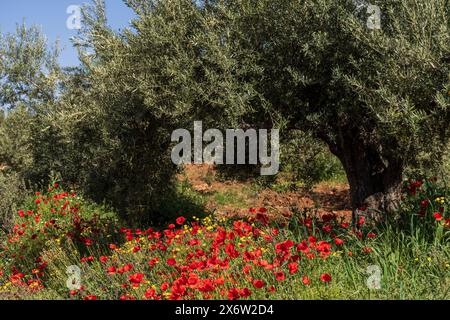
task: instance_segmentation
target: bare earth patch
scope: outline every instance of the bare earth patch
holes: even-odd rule
[[[271,216],[290,216],[294,210],[301,211],[308,209],[314,210],[320,216],[327,214],[332,213],[344,220],[350,220],[351,214],[349,188],[347,184],[329,183],[319,183],[310,193],[300,192],[277,192],[270,189],[266,189],[258,192],[252,190],[251,180],[247,182],[233,181],[219,181],[216,177],[216,172],[213,166],[204,164],[202,165],[186,165],[184,174],[179,176],[179,179],[187,179],[194,190],[208,197],[207,209],[213,211],[218,215],[225,215],[228,217],[242,217],[248,215],[248,208],[253,207],[262,207],[267,208]],[[233,204],[221,203],[215,200],[214,194],[226,194],[232,197],[239,198],[240,202],[246,205],[237,207]]]

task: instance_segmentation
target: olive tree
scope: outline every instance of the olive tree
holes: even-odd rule
[[[213,108],[222,108],[216,94],[218,89],[224,94],[237,96],[224,109],[238,116],[244,121],[256,125],[264,122],[263,116],[286,129],[298,129],[308,131],[327,143],[331,151],[341,160],[350,184],[353,208],[368,206],[385,211],[392,211],[400,197],[400,187],[405,166],[415,163],[420,153],[427,153],[438,159],[449,135],[450,59],[449,5],[447,0],[423,0],[374,1],[370,9],[365,2],[323,0],[287,1],[240,1],[210,1],[204,5],[204,26],[200,36],[204,50],[199,58],[202,63],[203,77],[216,80],[215,88],[201,89],[203,101]],[[379,22],[368,20],[379,11]]]
[[[400,196],[400,187],[405,167],[415,163],[420,155],[426,154],[438,160],[449,133],[449,69],[450,57],[449,6],[447,0],[420,0],[374,1],[370,4],[365,1],[303,0],[294,1],[286,0],[189,1],[185,0],[157,1],[126,1],[138,13],[134,32],[126,34],[125,42],[136,67],[133,74],[139,90],[158,112],[172,118],[189,119],[202,117],[219,127],[227,125],[264,127],[279,126],[285,131],[298,129],[310,132],[326,143],[342,163],[350,184],[353,207],[369,206],[386,211],[393,210]]]
[[[43,131],[46,127],[39,119],[40,115],[48,113],[52,105],[57,100],[58,88],[62,72],[57,62],[59,50],[57,45],[50,47],[45,37],[37,26],[27,27],[24,23],[17,26],[15,32],[0,35],[0,114],[0,164],[6,164],[27,176],[27,170],[36,167],[33,157],[33,147],[45,142],[35,138],[35,133]],[[34,153],[39,156],[39,152]]]
[[[61,70],[58,63],[59,49],[57,44],[50,48],[45,37],[37,26],[27,27],[25,23],[17,25],[15,32],[12,33],[0,34],[0,107],[12,109],[22,105],[31,111],[38,105],[54,101],[56,98],[58,82]]]

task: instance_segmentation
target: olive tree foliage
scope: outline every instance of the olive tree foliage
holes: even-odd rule
[[[42,142],[36,137],[36,133],[46,131],[46,127],[39,121],[39,116],[48,113],[57,99],[59,83],[62,75],[62,71],[57,62],[59,51],[57,44],[52,47],[49,46],[45,37],[37,27],[27,27],[24,23],[17,26],[15,33],[0,34],[0,108],[2,112],[2,118],[0,122],[0,164],[8,165],[16,171],[25,173],[35,165],[33,156],[33,147]]]
[[[84,28],[76,44],[80,51],[81,66],[64,70],[56,75],[57,65],[49,61],[51,51],[46,49],[44,37],[35,29],[18,29],[17,33],[2,38],[1,46],[3,55],[1,96],[3,105],[8,108],[8,116],[0,118],[0,164],[6,164],[24,180],[44,187],[54,172],[61,180],[97,201],[104,201],[113,206],[130,221],[158,220],[159,206],[172,192],[172,180],[177,169],[170,159],[171,144],[170,137],[173,130],[180,127],[176,116],[171,117],[162,113],[166,97],[148,95],[147,87],[162,87],[171,85],[168,71],[156,61],[147,58],[147,65],[134,63],[146,55],[138,45],[131,51],[127,39],[131,34],[128,30],[121,34],[114,32],[107,25],[104,2],[96,1],[84,11]],[[143,71],[153,75],[147,79]],[[167,28],[177,28],[174,24]]]
[[[125,51],[106,50],[105,55],[131,63],[127,73],[131,90],[137,91],[158,117],[166,117],[178,123],[195,118],[214,123],[219,127],[228,125],[262,127],[279,126],[285,130],[298,129],[311,132],[325,142],[342,163],[350,183],[354,209],[366,204],[382,210],[392,210],[399,197],[399,189],[404,169],[425,155],[439,159],[444,143],[448,140],[449,100],[449,6],[446,0],[421,1],[417,0],[373,1],[380,9],[381,29],[368,28],[367,2],[321,0],[307,1],[270,0],[206,1],[201,3],[185,0],[157,1],[127,1],[139,16],[133,23],[134,30],[111,38]]]
[[[96,1],[91,5],[84,8],[84,27],[76,42],[82,63],[80,68],[72,70],[68,81],[64,83],[62,96],[55,109],[53,122],[58,123],[63,140],[67,141],[66,146],[79,153],[75,154],[76,162],[70,159],[63,159],[62,163],[71,163],[70,170],[65,170],[66,180],[74,182],[85,194],[98,201],[105,201],[113,206],[130,221],[156,220],[160,204],[172,191],[172,180],[177,169],[170,159],[171,134],[178,126],[173,118],[163,115],[159,111],[168,101],[160,95],[153,95],[145,90],[153,87],[156,91],[165,86],[163,74],[164,70],[138,46],[134,46],[127,38],[133,35],[127,30],[120,34],[108,28],[103,1]]]
[[[381,31],[367,28],[367,13],[352,1],[260,1],[256,4],[251,1],[237,1],[215,1],[206,7],[207,15],[215,19],[221,43],[211,47],[230,58],[233,67],[215,74],[223,74],[223,78],[233,77],[242,87],[249,86],[258,104],[252,103],[247,114],[253,114],[256,106],[262,115],[268,113],[284,120],[285,127],[309,131],[328,144],[331,151],[341,160],[349,181],[354,209],[366,205],[383,210],[391,211],[398,200],[402,174],[406,166],[416,161],[419,154],[428,152],[432,157],[440,158],[444,145],[448,138],[450,59],[449,5],[447,0],[418,1],[414,0],[386,1],[374,1],[381,9]],[[224,61],[218,57],[217,65]],[[207,72],[214,69],[206,67]]]
[[[439,159],[449,134],[449,69],[450,57],[449,6],[446,0],[421,1],[415,0],[385,1],[373,2],[380,7],[381,29],[368,28],[368,15],[363,2],[322,0],[308,1],[206,1],[199,7],[190,1],[133,1],[132,5],[141,13],[135,24],[136,32],[128,35],[127,42],[130,48],[139,48],[148,54],[136,62],[144,71],[137,73],[147,77],[148,59],[161,62],[170,72],[167,76],[170,86],[144,87],[153,100],[164,96],[165,106],[161,113],[172,115],[195,115],[218,120],[218,126],[231,122],[239,125],[266,126],[276,125],[286,129],[298,129],[311,132],[326,143],[332,152],[341,160],[350,184],[354,209],[366,205],[388,211],[393,210],[399,198],[402,175],[407,165],[414,165],[423,154]]]
[[[12,109],[22,106],[33,111],[39,105],[54,101],[56,97],[58,83],[61,71],[57,61],[59,54],[59,50],[57,44],[49,49],[47,41],[38,27],[34,26],[29,28],[24,24],[17,25],[15,33],[0,34],[0,106],[7,108]]]
[[[13,222],[14,213],[29,193],[30,178],[43,168],[37,165],[37,160],[45,154],[49,156],[52,154],[52,140],[41,141],[41,134],[49,129],[39,118],[50,110],[57,98],[58,87],[62,72],[57,62],[59,51],[58,46],[49,47],[47,41],[38,27],[27,27],[24,23],[17,26],[14,33],[0,34],[0,228],[6,230]],[[50,147],[43,153],[41,149],[46,147]],[[46,164],[47,169],[51,163]]]
[[[448,138],[449,102],[449,65],[450,59],[449,6],[447,0],[422,0],[373,1],[380,9],[381,29],[368,28],[367,2],[363,1],[303,0],[263,0],[209,1],[171,0],[167,1],[131,0],[126,2],[138,14],[130,29],[116,35],[105,27],[102,19],[95,19],[97,27],[91,29],[87,42],[95,53],[86,55],[85,63],[90,72],[101,77],[95,82],[103,105],[107,105],[110,124],[124,126],[123,119],[150,119],[168,129],[172,124],[182,125],[196,119],[220,128],[227,126],[242,127],[280,127],[285,132],[292,129],[307,131],[325,142],[342,163],[349,180],[354,209],[365,205],[388,211],[394,209],[400,195],[400,186],[405,168],[414,164],[425,155],[440,159],[443,147]],[[168,140],[161,135],[160,144]]]

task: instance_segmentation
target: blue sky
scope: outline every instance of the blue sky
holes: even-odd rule
[[[63,50],[60,59],[62,66],[72,66],[78,64],[77,54],[69,39],[77,34],[77,30],[69,30],[65,24],[70,15],[66,13],[67,9],[70,5],[81,5],[89,0],[0,0],[0,32],[5,33],[14,31],[17,23],[21,23],[24,19],[27,25],[35,24],[41,26],[50,43],[60,39],[60,45]],[[113,28],[118,29],[128,26],[130,20],[133,16],[132,10],[125,6],[121,0],[106,0],[108,22]]]

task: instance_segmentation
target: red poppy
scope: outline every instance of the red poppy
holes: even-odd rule
[[[228,243],[225,249],[225,251],[230,258],[237,258],[239,256],[239,252],[235,249],[235,245],[232,243]]]
[[[321,281],[326,283],[331,282],[332,278],[331,277],[328,273],[323,273],[320,277],[320,279]]]
[[[294,262],[289,264],[288,263],[289,273],[292,274],[293,274],[297,272],[298,270],[298,263]]]
[[[328,242],[324,241],[320,241],[316,246],[316,250],[320,251],[321,253],[321,255],[329,255],[331,252],[331,246]]]
[[[255,280],[254,279],[253,284],[257,289],[260,289],[266,285],[264,281],[260,280]]]
[[[345,242],[343,240],[339,238],[335,238],[334,241],[335,244],[337,245],[341,245]]]
[[[256,218],[256,220],[260,222],[262,224],[266,226],[269,224],[269,219],[267,215],[263,213],[257,213]]]
[[[114,275],[116,272],[116,268],[113,266],[112,266],[108,268],[107,271],[110,275]]]
[[[306,241],[304,240],[299,244],[297,246],[297,251],[305,253],[309,252],[309,250],[310,250]]]
[[[246,298],[244,297],[248,297],[250,296],[252,292],[247,288],[244,288],[240,290],[240,296]]]
[[[445,219],[444,224],[444,226],[449,227],[450,227],[450,219]]]
[[[145,274],[139,273],[135,273],[137,274],[130,275],[128,278],[131,283],[135,284],[139,284],[143,281],[144,275]]]
[[[302,283],[305,285],[310,285],[310,283],[311,283],[309,278],[307,276],[303,276],[302,279]]]
[[[155,258],[153,259],[149,261],[148,260],[148,264],[151,268],[152,267],[157,263],[158,263],[159,259],[157,258]]]
[[[238,290],[235,288],[233,288],[228,291],[228,296],[229,300],[235,300],[239,299],[240,295]]]
[[[160,287],[161,291],[165,291],[169,288],[170,284],[167,282],[163,282],[165,283],[162,283]]]
[[[136,253],[140,251],[141,249],[141,247],[139,246],[135,246],[133,249],[133,253]]]
[[[281,281],[285,280],[285,276],[284,272],[280,271],[276,272],[275,273],[276,279],[277,281]]]
[[[172,258],[171,258],[167,260],[167,264],[170,266],[174,266],[176,264],[176,260]]]
[[[360,216],[359,220],[358,221],[358,225],[361,226],[365,223],[365,217],[364,216]]]
[[[439,221],[443,219],[443,217],[441,213],[437,212],[435,212],[433,216],[436,220],[437,221]]]
[[[176,220],[176,222],[178,225],[182,225],[184,224],[186,220],[185,218],[181,216],[182,217],[178,217]]]
[[[374,250],[372,248],[368,247],[364,247],[363,250],[364,253],[370,253]]]
[[[144,294],[145,298],[150,299],[154,299],[156,295],[156,290],[152,289],[147,289],[145,293]]]
[[[71,290],[70,293],[71,296],[74,296],[78,294],[78,290]]]
[[[133,269],[133,265],[132,264],[128,264],[123,267],[124,272],[128,272],[132,270]]]
[[[323,222],[329,222],[335,219],[337,217],[334,214],[330,213],[328,214],[324,214],[322,217]]]

